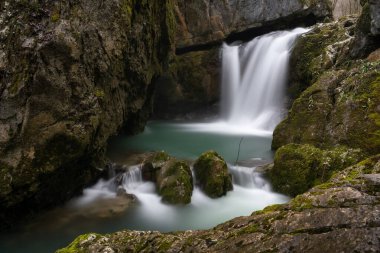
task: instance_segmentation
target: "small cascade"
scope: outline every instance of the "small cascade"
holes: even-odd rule
[[[269,183],[262,178],[261,174],[255,171],[255,167],[253,168],[246,167],[240,166],[229,166],[229,170],[233,177],[233,183],[240,186],[247,188],[263,189],[269,191],[270,191],[270,187]]]
[[[142,184],[143,184],[142,174],[141,170],[139,166],[135,165],[128,168],[128,169],[129,170],[122,174],[122,178],[121,183],[122,187],[128,192],[131,192],[136,190]]]
[[[282,108],[284,108],[285,86],[287,81],[288,65],[291,50],[296,39],[300,35],[308,31],[308,29],[298,28],[291,31],[274,32],[263,36],[258,37],[246,44],[230,46],[226,44],[223,45],[222,72],[222,117],[229,125],[248,126],[253,129],[272,131],[282,118]]]

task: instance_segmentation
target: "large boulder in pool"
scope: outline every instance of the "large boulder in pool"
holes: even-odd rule
[[[163,151],[159,151],[161,152],[155,152],[150,154],[143,160],[141,168],[142,170],[142,174],[143,180],[148,181],[156,182],[157,174],[158,171],[170,160],[170,156],[165,152]]]
[[[232,180],[232,176],[229,174],[226,162],[224,160],[217,152],[213,151],[207,151],[200,156],[196,161],[194,165],[194,170],[197,183],[205,194],[212,198],[216,198],[225,195],[229,191],[233,189]]]
[[[187,204],[191,202],[191,198],[193,189],[193,180],[191,171],[189,165],[183,161],[175,160],[177,159],[172,158],[163,165],[161,169],[157,171],[156,183],[158,192],[162,197],[162,201],[166,203],[173,204]]]

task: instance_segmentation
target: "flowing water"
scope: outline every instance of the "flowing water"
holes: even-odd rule
[[[284,100],[284,86],[286,82],[289,53],[297,36],[306,31],[305,29],[296,29],[289,32],[278,32],[259,37],[248,43],[234,46],[222,45],[222,116],[220,121],[211,123],[150,122],[142,134],[131,137],[121,137],[111,146],[111,152],[142,152],[163,150],[176,157],[192,161],[206,150],[214,149],[224,157],[229,164],[229,170],[233,177],[234,189],[224,197],[217,199],[210,199],[195,187],[190,205],[182,206],[171,206],[163,204],[157,194],[153,183],[143,181],[140,172],[139,165],[129,166],[124,173],[107,180],[103,179],[93,186],[84,190],[83,195],[70,201],[64,206],[44,214],[16,234],[0,235],[0,252],[14,253],[19,252],[51,252],[66,245],[78,235],[91,232],[108,233],[124,229],[171,231],[180,230],[209,228],[237,216],[247,215],[268,205],[288,201],[288,197],[272,192],[269,184],[256,170],[256,165],[272,159],[271,143],[273,129],[282,117],[282,111]],[[125,199],[118,197],[116,191],[121,187],[138,198],[138,204],[128,209]],[[240,166],[235,165],[238,159]]]
[[[294,42],[299,35],[308,31],[302,28],[298,28],[291,31],[275,32],[259,37],[244,45],[233,46],[223,45],[222,74],[222,113],[224,118],[229,125],[240,127],[272,131],[282,118],[282,114],[284,106],[285,90],[287,79],[289,56]]]

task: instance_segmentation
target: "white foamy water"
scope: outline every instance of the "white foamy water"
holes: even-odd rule
[[[242,127],[245,133],[247,128],[265,131],[272,131],[282,118],[282,109],[284,108],[285,86],[287,81],[288,65],[291,50],[296,39],[299,35],[308,31],[308,29],[298,28],[291,31],[276,32],[261,36],[256,38],[249,43],[236,46],[223,45],[222,72],[222,115],[225,122],[231,129]]]
[[[141,176],[141,172],[138,166],[133,166],[127,172],[122,175],[123,179],[121,185],[129,193],[136,195],[139,201],[138,205],[132,212],[128,212],[124,220],[125,224],[125,228],[134,229],[143,229],[167,231],[193,229],[202,229],[209,228],[232,218],[243,215],[250,215],[254,210],[259,210],[271,204],[284,203],[288,201],[288,197],[271,192],[269,183],[263,179],[259,173],[255,172],[255,168],[251,168],[239,166],[229,166],[229,170],[233,176],[234,186],[234,190],[229,192],[226,196],[216,199],[212,199],[208,197],[196,186],[193,192],[191,204],[184,206],[173,206],[162,203],[161,198],[156,192],[154,183],[148,182],[144,182]],[[117,189],[116,180],[114,178],[108,181],[101,180],[94,186],[86,190],[84,195],[75,201],[83,206],[90,205],[89,199],[95,200],[106,197],[116,197],[116,193],[110,194],[110,189]]]

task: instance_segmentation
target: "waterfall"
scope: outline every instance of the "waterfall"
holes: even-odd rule
[[[140,167],[137,165],[133,166],[131,166],[128,170],[128,171],[122,174],[122,181],[121,183],[124,189],[126,189],[127,192],[132,192],[143,183],[142,174]]]
[[[255,167],[252,168],[240,166],[231,166],[233,165],[229,166],[229,170],[233,177],[233,183],[241,186],[246,188],[259,189],[264,189],[268,191],[270,191],[270,186],[268,182],[262,178],[262,174],[255,171]]]
[[[285,88],[287,81],[288,68],[290,53],[296,39],[300,35],[308,31],[307,29],[299,28],[290,31],[275,32],[255,38],[251,42],[237,46],[224,44],[222,50],[222,117],[229,125],[242,126],[269,131],[273,131],[275,127],[280,121],[282,117],[282,108],[284,108]]]

